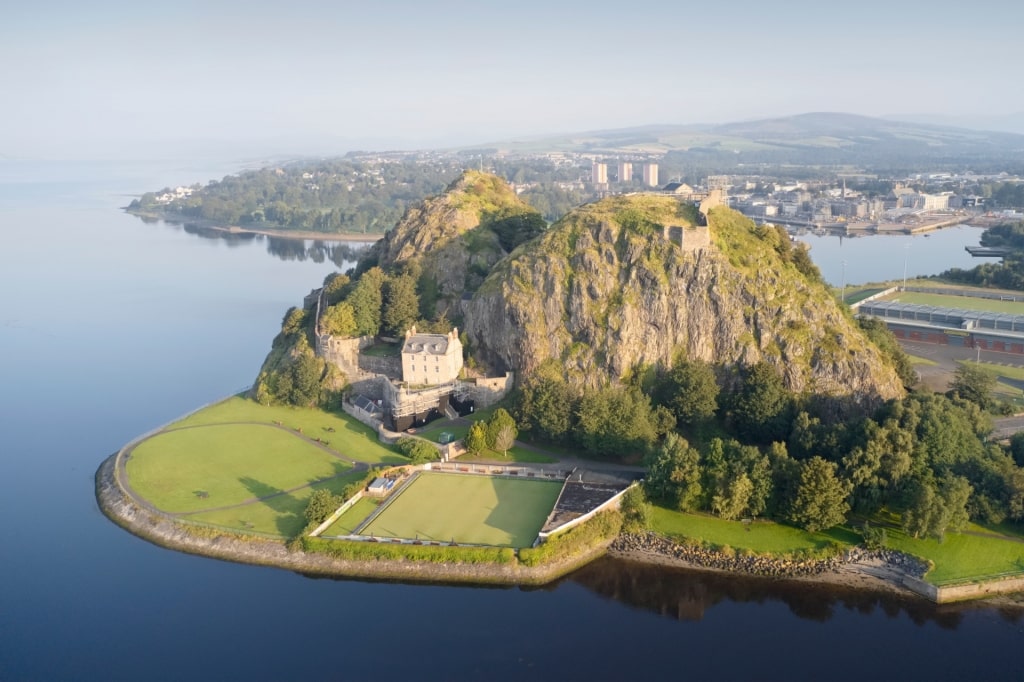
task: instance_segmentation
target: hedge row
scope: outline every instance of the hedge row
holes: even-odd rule
[[[515,562],[515,551],[510,548],[445,546],[330,540],[306,536],[302,538],[302,549],[307,552],[323,554],[344,560],[367,561],[385,560],[396,561],[405,560],[435,563],[475,564],[495,563],[500,564],[507,564]]]
[[[520,550],[519,559],[522,564],[533,567],[546,562],[570,559],[589,550],[602,543],[613,539],[619,534],[622,524],[622,515],[615,511],[606,511],[600,513],[585,523],[551,537],[545,542],[534,548],[525,548]]]

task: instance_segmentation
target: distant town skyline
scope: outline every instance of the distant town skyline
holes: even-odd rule
[[[6,104],[0,115],[0,158],[66,158],[237,153],[338,153],[355,148],[422,148],[492,142],[511,138],[664,123],[720,123],[821,111],[846,112],[1024,132],[1024,92],[1015,86],[1017,34],[1024,21],[1024,8],[983,0],[958,10],[964,22],[926,2],[886,3],[869,0],[847,10],[801,1],[783,6],[743,1],[730,4],[728,11],[658,1],[637,9],[578,1],[487,4],[451,0],[427,3],[387,1],[353,7],[341,3],[193,2],[154,5],[121,1],[74,3],[43,0],[5,10],[0,30],[0,88]]]

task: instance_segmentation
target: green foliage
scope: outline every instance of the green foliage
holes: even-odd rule
[[[800,527],[813,532],[833,527],[844,522],[849,508],[847,501],[848,490],[844,482],[836,476],[836,465],[817,457],[813,457],[804,463],[801,474],[799,488],[790,513],[790,520]]]
[[[509,211],[504,211],[498,216],[489,216],[480,222],[495,232],[502,248],[507,252],[511,252],[515,247],[540,235],[547,229],[547,223],[539,213],[531,212],[524,213],[520,212],[508,215]]]
[[[422,439],[409,437],[402,437],[397,441],[396,446],[401,453],[410,459],[411,464],[421,464],[440,459],[440,452],[434,445]]]
[[[350,278],[344,274],[338,273],[333,273],[326,276],[324,280],[324,293],[328,305],[334,305],[343,299],[350,283]]]
[[[334,336],[349,337],[354,336],[358,329],[353,308],[350,303],[343,301],[329,307],[321,319],[321,331]]]
[[[968,523],[967,503],[973,490],[966,479],[947,473],[937,480],[928,470],[914,479],[909,487],[907,505],[903,515],[903,530],[914,538],[927,537],[943,538],[946,532],[960,530]]]
[[[507,456],[507,450],[511,448],[518,433],[515,421],[508,411],[503,408],[498,408],[487,422],[486,429],[486,444],[488,448],[504,452]]]
[[[576,408],[576,432],[578,444],[590,452],[600,456],[641,454],[654,443],[658,435],[650,399],[634,387],[607,387],[599,389],[589,389],[584,392]]]
[[[997,380],[995,375],[971,363],[961,363],[956,370],[950,388],[951,393],[978,405],[983,410],[991,408],[993,403],[992,393],[996,386]]]
[[[301,543],[302,549],[306,552],[326,555],[339,559],[355,561],[406,561],[443,564],[463,564],[468,565],[491,564],[507,565],[515,562],[515,551],[511,548],[420,545],[332,540],[303,536]]]
[[[862,527],[861,532],[863,540],[863,545],[870,550],[877,550],[885,547],[887,539],[887,530],[883,527],[872,526],[866,520]]]
[[[519,551],[520,562],[527,566],[536,566],[548,562],[569,560],[586,552],[616,537],[622,528],[622,516],[619,512],[606,511],[598,514],[589,520],[568,530],[551,537],[535,548],[524,548]]]
[[[778,372],[770,365],[761,361],[749,368],[746,372],[740,389],[732,398],[732,416],[738,433],[750,442],[765,443],[784,440],[790,431],[791,421],[792,398],[786,389]]]
[[[543,366],[538,371],[526,377],[516,392],[513,401],[513,409],[518,423],[527,431],[540,438],[556,444],[570,442],[573,436],[572,429],[574,422],[574,408],[578,399],[576,392],[567,383],[559,366],[552,368]]]
[[[702,498],[702,472],[699,451],[689,445],[687,441],[675,433],[669,433],[660,447],[649,455],[646,461],[648,469],[644,484],[645,489],[651,497],[671,508],[686,511],[696,509]]]
[[[628,533],[639,533],[646,530],[650,520],[651,508],[644,493],[644,488],[640,486],[633,486],[626,491],[621,500],[622,531]]]
[[[487,429],[484,423],[480,422],[474,422],[469,428],[465,441],[465,445],[468,451],[474,455],[479,455],[488,447],[487,442]]]
[[[899,344],[896,338],[881,319],[867,316],[857,318],[857,324],[875,346],[892,361],[894,367],[900,379],[905,386],[913,386],[917,381],[917,376],[909,357]]]
[[[381,317],[384,331],[392,336],[401,337],[415,322],[419,316],[419,301],[416,291],[416,280],[407,273],[387,280],[384,290],[382,315]]]
[[[980,242],[983,246],[1008,248],[1013,251],[999,263],[984,263],[969,270],[954,268],[942,273],[938,277],[950,281],[985,287],[991,287],[1014,290],[1024,290],[1024,222],[1002,223],[987,229],[982,236]]]
[[[324,489],[318,489],[310,497],[305,510],[305,517],[308,523],[314,525],[319,525],[324,521],[341,506],[345,498],[333,494],[330,490]]]
[[[383,305],[383,292],[384,284],[387,278],[384,272],[378,267],[372,267],[361,275],[346,300],[352,307],[358,335],[377,336],[381,330],[381,313]]]
[[[709,419],[715,414],[718,408],[719,387],[712,367],[707,363],[700,361],[688,361],[682,360],[673,366],[667,377],[665,391],[667,395],[667,403],[679,424],[690,425]]]

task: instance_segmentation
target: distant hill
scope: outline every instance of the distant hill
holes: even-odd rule
[[[710,125],[653,125],[504,142],[493,146],[512,151],[568,151],[616,154],[641,153],[667,153],[671,160],[720,166],[724,163],[749,164],[853,165],[877,167],[907,168],[922,165],[950,164],[1004,167],[1008,164],[1024,164],[1024,135],[1006,132],[984,131],[923,123],[913,123],[839,113],[804,114],[779,118]]]

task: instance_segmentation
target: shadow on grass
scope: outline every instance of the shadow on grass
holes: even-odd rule
[[[519,483],[498,478],[492,478],[491,483],[496,501],[484,522],[487,527],[506,533],[509,537],[508,544],[514,547],[526,547],[532,544],[553,506],[557,492],[548,499],[543,493],[548,489],[543,482],[526,479]],[[536,489],[529,488],[532,484]]]
[[[239,481],[255,497],[260,498],[261,504],[265,505],[279,515],[276,521],[276,525],[279,533],[284,536],[294,535],[296,527],[301,528],[305,525],[304,514],[305,504],[302,499],[273,486],[269,485],[251,477],[240,477]]]

